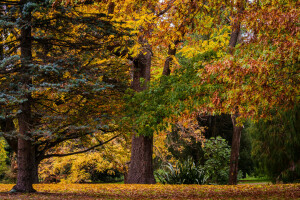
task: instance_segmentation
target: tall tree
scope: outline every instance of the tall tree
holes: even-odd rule
[[[155,85],[162,88],[158,90],[160,97],[155,96],[156,91],[151,90],[143,91],[142,94],[136,94],[134,98],[135,102],[131,100],[133,109],[131,107],[132,112],[138,120],[134,121],[133,126],[140,132],[138,133],[152,137],[155,132],[159,131],[158,128],[163,122],[164,118],[168,115],[170,104],[166,107],[162,106],[163,102],[169,101],[167,99],[160,102],[163,96],[169,94],[166,90],[163,85],[168,84],[165,78],[171,74],[171,63],[175,60],[176,49],[179,43],[183,41],[186,33],[190,34],[195,29],[193,28],[200,20],[203,24],[205,20],[196,17],[199,13],[207,11],[207,7],[204,2],[203,5],[199,5],[194,1],[164,1],[154,7],[154,16],[148,16],[156,22],[155,24],[152,20],[147,27],[151,28],[151,34],[145,34],[149,38],[148,40],[152,42],[152,45],[158,46],[163,49],[167,49],[167,56],[162,69],[161,65],[157,67],[161,69],[163,76],[161,80],[161,84]],[[201,31],[200,24],[197,30]],[[154,104],[149,105],[148,101],[152,102]],[[166,91],[166,93],[162,95],[162,91]],[[147,100],[148,97],[155,99]],[[160,10],[160,6],[164,8]],[[141,100],[145,100],[144,102],[139,101]],[[159,104],[159,107],[154,106]],[[148,35],[152,36],[150,39]],[[152,94],[147,95],[148,92]],[[155,52],[157,50],[153,48]],[[139,148],[143,145],[139,145]],[[130,165],[134,165],[131,162]]]
[[[135,135],[139,133],[135,133],[132,137],[131,158],[129,168],[127,183],[152,184],[156,183],[155,182],[153,171],[152,157],[153,151],[153,136]],[[140,37],[139,41],[142,45],[143,49],[139,54],[133,61],[133,78],[131,86],[132,89],[137,92],[140,92],[146,89],[149,81],[150,81],[150,73],[152,52],[149,44],[147,44],[147,40],[141,37]]]
[[[238,169],[238,164],[240,148],[240,144],[243,127],[244,126],[237,124],[237,119],[239,116],[238,110],[236,110],[231,116],[233,127],[232,145],[231,148],[230,164],[229,175],[229,180],[228,184],[231,185],[236,185],[237,183]],[[229,50],[231,53],[234,51],[234,47],[236,46],[241,33],[241,16],[243,13],[245,1],[241,0],[236,2],[236,8],[238,12],[234,18],[232,26],[232,31],[229,43]]]
[[[255,123],[251,123],[247,130],[251,135],[253,141],[252,156],[256,165],[257,171],[262,174],[266,175],[274,182],[285,182],[283,183],[297,182],[300,176],[300,139],[299,135],[300,121],[299,105],[296,105],[293,109],[285,111],[279,111],[276,115],[274,111],[274,116],[272,120],[260,120]]]
[[[1,30],[5,30],[7,34],[3,36],[3,58],[0,64],[1,102],[1,119],[5,125],[11,124],[11,128],[1,128],[6,137],[17,150],[18,158],[18,175],[17,182],[12,191],[23,192],[34,192],[32,185],[34,181],[38,163],[44,158],[63,155],[52,154],[49,150],[65,140],[83,137],[92,137],[94,133],[108,132],[110,128],[107,124],[112,113],[106,106],[113,99],[120,99],[120,94],[127,86],[123,78],[115,79],[107,72],[107,66],[117,63],[117,58],[106,48],[113,45],[111,38],[121,46],[121,38],[128,32],[120,26],[115,26],[119,22],[112,22],[104,13],[96,9],[88,9],[86,4],[61,6],[60,4],[52,4],[48,1],[36,1],[22,0],[20,1],[3,1],[5,12],[1,16]],[[83,152],[103,144],[101,142],[91,147],[87,147]],[[12,120],[17,120],[18,124],[13,127]],[[120,69],[125,67],[119,64],[115,66]],[[17,138],[17,143],[12,139]]]
[[[299,58],[295,57],[294,53],[299,51],[299,43],[294,39],[296,30],[298,13],[295,1],[289,1],[281,2],[273,1],[271,2],[250,2],[245,9],[242,7],[243,14],[238,16],[234,23],[230,45],[231,54],[213,64],[205,66],[205,72],[201,74],[208,79],[204,82],[214,81],[215,87],[213,98],[211,98],[216,110],[220,110],[222,112],[233,113],[232,118],[235,129],[233,137],[233,146],[231,159],[230,184],[236,184],[237,166],[239,143],[242,128],[237,121],[238,117],[240,120],[248,118],[256,119],[263,118],[270,119],[275,115],[272,112],[275,108],[279,110],[293,107],[299,101],[296,97],[299,92],[299,88],[295,74],[297,74],[297,65],[299,62]],[[246,30],[243,36],[244,42],[233,50],[239,31],[241,23]]]

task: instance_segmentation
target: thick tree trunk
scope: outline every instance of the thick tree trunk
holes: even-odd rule
[[[32,118],[31,107],[32,99],[30,93],[23,94],[24,102],[20,104],[20,108],[19,108],[21,112],[18,116],[19,132],[18,142],[17,163],[18,167],[17,182],[11,191],[12,192],[36,192],[33,188],[34,179],[32,170],[35,168],[35,149],[33,144],[32,144],[30,132],[32,128]],[[31,19],[31,15],[30,11],[23,12],[23,5],[28,2],[25,0],[20,1],[21,6],[22,18],[24,24],[21,29],[20,45],[21,51],[21,61],[22,71],[24,74],[22,82],[24,91],[25,92],[28,86],[31,82],[31,78],[26,75],[27,70],[29,70],[28,64],[32,61],[32,53],[31,30],[31,25],[30,27]]]
[[[240,141],[243,128],[242,126],[238,126],[236,121],[237,115],[232,115],[231,118],[232,118],[233,128],[233,133],[231,150],[230,165],[229,185],[236,185],[237,183],[238,168],[238,164],[240,145]]]
[[[153,147],[153,136],[149,137],[144,136],[140,135],[141,136],[134,135],[132,138],[131,156],[131,160],[129,165],[129,169],[126,183],[133,184],[155,184],[155,179],[153,173],[152,159]],[[139,92],[144,90],[147,88],[147,84],[150,80],[150,75],[151,59],[152,55],[150,46],[141,40],[140,42],[145,44],[144,49],[139,55],[133,62],[133,78],[131,86],[135,91]]]
[[[30,131],[31,117],[30,99],[29,99],[20,106],[20,111],[21,109],[22,113],[20,113],[18,118],[19,124],[19,133],[20,135],[18,139],[18,144],[17,163],[18,167],[17,182],[12,191],[21,192],[35,192],[35,191],[32,186],[34,182],[33,171],[35,167],[35,156],[34,145],[33,147],[32,142],[30,139],[30,135],[28,132]]]
[[[132,140],[131,159],[127,181],[128,184],[153,184],[155,183],[155,179],[153,173],[152,157],[153,151],[153,137],[139,136],[133,136]]]

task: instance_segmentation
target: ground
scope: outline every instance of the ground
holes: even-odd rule
[[[39,192],[32,194],[11,194],[7,192],[14,186],[10,184],[0,184],[0,199],[3,200],[9,199],[17,200],[24,199],[28,200],[35,199],[43,200],[44,199],[49,200],[60,199],[58,200],[66,199],[71,200],[75,199],[79,200],[102,199],[201,199],[278,199],[300,199],[300,184],[282,184],[272,185],[268,184],[260,185],[253,185],[247,184],[234,186],[206,185],[201,186],[199,185],[164,185],[160,184],[150,185],[137,185],[115,184],[37,184],[33,187]]]

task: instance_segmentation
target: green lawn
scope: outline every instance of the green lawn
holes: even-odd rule
[[[239,184],[271,184],[271,180],[269,178],[265,177],[249,177],[247,176],[246,178],[239,180]]]

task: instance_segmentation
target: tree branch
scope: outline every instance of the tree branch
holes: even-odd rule
[[[163,10],[156,14],[157,17],[159,17],[164,14],[172,7],[174,2],[176,1],[174,0],[173,0],[169,2],[167,7]]]
[[[100,143],[89,148],[84,150],[70,153],[62,154],[49,154],[44,156],[43,158],[58,157],[63,157],[67,156],[74,155],[87,152],[91,150],[96,148],[97,147],[101,146],[111,141],[116,138],[120,135],[121,135],[121,133],[117,135],[102,143]]]

